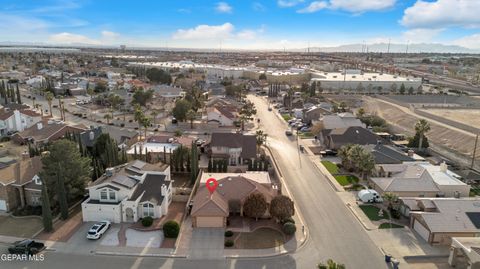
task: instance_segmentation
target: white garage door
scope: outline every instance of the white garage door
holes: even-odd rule
[[[4,200],[0,200],[0,210],[2,210],[6,211],[7,210],[6,201]]]
[[[421,223],[415,220],[414,221],[413,227],[416,232],[424,239],[428,242],[430,233]]]
[[[224,221],[223,217],[197,217],[196,220],[196,227],[202,228],[215,227],[224,227]]]

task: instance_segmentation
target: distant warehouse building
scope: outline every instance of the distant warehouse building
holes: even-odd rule
[[[312,73],[312,82],[317,82],[322,89],[327,90],[338,90],[361,91],[367,93],[374,93],[395,91],[398,92],[403,84],[407,94],[410,87],[416,92],[422,83],[421,79],[406,77],[402,77],[395,75],[379,73],[364,73],[359,70],[347,70],[344,72],[320,72]]]

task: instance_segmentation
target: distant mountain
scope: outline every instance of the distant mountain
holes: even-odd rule
[[[360,52],[364,51],[373,52],[385,52],[389,51],[391,53],[405,53],[407,50],[407,44],[390,44],[390,46],[386,43],[376,43],[372,44],[367,44],[366,46],[363,44],[354,44],[342,45],[334,47],[313,47],[309,48],[309,52]],[[480,53],[480,50],[475,50],[455,45],[447,45],[436,43],[419,43],[415,44],[408,44],[408,53]],[[308,49],[297,49],[293,51],[308,51]]]

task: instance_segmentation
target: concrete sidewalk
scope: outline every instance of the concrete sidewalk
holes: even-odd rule
[[[144,248],[140,247],[121,247],[103,246],[99,246],[94,252],[94,254],[99,255],[123,256],[128,256],[151,257],[172,257],[185,258],[186,256],[179,255],[175,254],[175,249],[171,248],[167,248],[147,247]]]

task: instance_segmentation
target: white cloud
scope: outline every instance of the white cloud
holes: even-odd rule
[[[102,38],[107,39],[115,39],[120,36],[119,35],[119,34],[114,32],[108,31],[103,31],[101,32]]]
[[[361,0],[331,0],[329,1],[315,1],[311,2],[308,6],[297,11],[299,13],[313,13],[323,9],[338,10],[342,10],[354,13],[362,13],[368,11],[377,11],[382,10],[393,7],[397,0],[371,0],[367,1]]]
[[[221,25],[199,25],[194,28],[186,29],[180,29],[175,32],[172,37],[173,39],[182,40],[187,40],[210,39],[222,39],[229,38],[232,34],[234,30],[234,26],[230,23],[225,23]]]
[[[430,42],[432,42],[434,38],[435,37],[443,31],[443,29],[430,29],[416,28],[418,29],[413,29],[403,32],[402,37],[404,41],[411,41],[415,43]]]
[[[278,6],[283,7],[292,7],[304,2],[304,0],[278,0],[277,2]]]
[[[257,35],[257,32],[252,30],[242,30],[244,31],[240,31],[237,35],[238,38],[243,39],[255,39]]]
[[[64,44],[75,43],[88,44],[97,45],[102,43],[100,41],[89,38],[87,36],[81,35],[64,32],[62,33],[54,34],[49,37],[49,41],[56,43],[60,43]]]
[[[394,6],[397,0],[367,0],[369,1],[361,0],[330,0],[330,9],[336,9],[343,10],[355,13],[360,13],[368,11],[375,11],[382,10],[390,8]]]
[[[478,34],[469,35],[453,41],[453,44],[461,46],[472,49],[480,49],[480,33],[476,33]]]
[[[217,12],[222,13],[231,13],[233,9],[228,3],[224,2],[218,2],[215,8]]]
[[[328,7],[328,3],[324,1],[315,1],[311,3],[310,4],[310,5],[304,8],[297,11],[299,13],[313,13],[318,11],[322,9],[324,9]]]
[[[254,2],[252,5],[253,10],[258,11],[265,11],[266,9],[264,5],[259,2]]]
[[[413,28],[438,28],[455,26],[466,27],[480,27],[480,17],[478,13],[480,9],[480,1],[476,0],[439,0],[431,2],[420,0],[418,0],[415,4],[404,11],[404,15],[400,22],[402,25]]]

